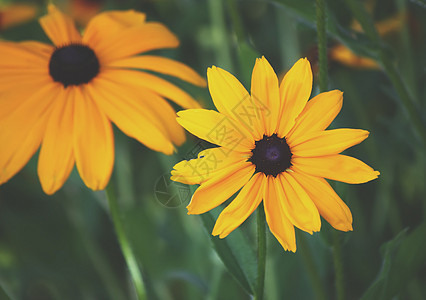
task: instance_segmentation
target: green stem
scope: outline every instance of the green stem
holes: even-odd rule
[[[257,284],[255,296],[255,300],[262,300],[264,295],[264,281],[265,277],[266,257],[266,235],[265,214],[263,205],[259,205],[257,209],[257,225],[258,247],[258,253]]]
[[[335,279],[337,300],[344,300],[345,298],[345,291],[343,270],[342,255],[340,236],[340,233],[334,229],[333,234],[333,258],[335,274]]]
[[[144,300],[147,298],[145,288],[143,281],[141,272],[138,266],[136,258],[134,254],[131,246],[126,235],[120,214],[117,199],[115,196],[113,188],[111,184],[109,184],[106,190],[106,198],[107,196],[111,216],[122,252],[128,267],[136,292],[137,296],[139,300]]]
[[[319,69],[319,74],[320,92],[325,92],[328,87],[328,80],[327,69],[328,65],[327,58],[327,47],[326,24],[326,17],[325,0],[316,0],[316,19],[318,42]]]
[[[216,56],[216,62],[222,67],[227,70],[232,72],[233,68],[231,53],[231,47],[229,42],[228,33],[226,29],[226,25],[224,12],[223,5],[223,0],[209,0],[208,2],[211,21],[211,31],[212,47]]]
[[[321,300],[325,300],[327,299],[323,284],[320,276],[317,270],[316,266],[312,257],[312,254],[308,244],[307,243],[305,237],[302,233],[297,232],[297,240],[299,245],[298,250],[302,256],[304,262],[307,269],[308,276],[312,284],[315,295],[315,299]]]
[[[316,15],[317,29],[318,41],[319,63],[320,92],[325,92],[328,87],[328,79],[327,68],[328,64],[327,59],[327,47],[326,24],[326,17],[325,0],[316,0]],[[340,300],[344,299],[344,289],[343,270],[341,258],[340,243],[338,239],[337,233],[335,233],[334,247],[333,256],[334,263],[335,269],[335,283],[336,289],[337,299]],[[316,274],[315,277],[319,275]]]

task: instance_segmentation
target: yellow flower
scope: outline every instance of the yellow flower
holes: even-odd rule
[[[333,47],[329,50],[330,58],[333,60],[350,67],[370,69],[379,69],[378,63],[374,60],[370,58],[357,55],[348,48],[342,44],[338,44]],[[382,36],[398,31],[402,26],[406,19],[405,14],[399,14],[375,24],[378,33]],[[356,21],[354,21],[351,26],[352,29],[358,32],[363,32],[361,25]]]
[[[340,63],[347,66],[357,68],[374,69],[378,69],[379,67],[376,61],[370,58],[366,57],[358,56],[348,48],[342,44],[338,44],[330,49],[329,53],[331,59]]]
[[[145,15],[131,10],[122,12],[114,11],[98,14],[88,25],[82,37],[70,17],[63,14],[54,6],[50,5],[46,16],[40,17],[40,24],[55,46],[32,41],[17,43],[0,41],[0,184],[5,182],[20,170],[41,145],[38,162],[38,173],[43,190],[48,194],[52,194],[62,186],[68,177],[75,163],[81,177],[86,185],[93,190],[104,189],[109,180],[113,168],[114,156],[114,142],[111,121],[126,134],[156,151],[171,154],[174,149],[173,144],[180,145],[185,139],[184,131],[175,120],[175,112],[164,98],[168,98],[184,108],[200,107],[196,101],[187,93],[165,80],[146,72],[135,70],[142,69],[167,74],[200,86],[205,86],[205,80],[184,64],[165,58],[151,55],[135,56],[136,54],[156,49],[178,47],[179,40],[162,24],[154,22],[145,22]]]
[[[294,226],[309,233],[319,231],[321,226],[320,215],[336,229],[344,231],[352,230],[352,216],[350,210],[334,191],[324,178],[350,183],[363,183],[377,178],[379,173],[359,160],[339,153],[367,138],[369,133],[365,130],[351,129],[325,130],[340,111],[342,104],[342,92],[335,90],[323,93],[308,101],[312,87],[312,71],[308,59],[300,59],[285,76],[280,85],[274,70],[263,56],[256,61],[252,75],[251,96],[233,75],[215,66],[208,70],[208,84],[212,99],[218,111],[198,109],[191,109],[178,112],[178,122],[191,133],[220,147],[203,150],[196,159],[175,164],[171,179],[187,184],[200,184],[188,206],[188,214],[202,214],[220,205],[241,189],[237,195],[218,217],[212,234],[224,238],[247,219],[263,200],[267,221],[270,229],[285,250],[296,251],[296,246]]]

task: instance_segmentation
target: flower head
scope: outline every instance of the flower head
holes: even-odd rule
[[[339,153],[346,149],[363,141],[369,134],[366,130],[350,129],[325,130],[341,110],[343,93],[337,90],[322,93],[308,101],[312,87],[312,71],[308,60],[300,59],[285,76],[280,85],[274,71],[266,59],[257,59],[253,70],[250,95],[236,78],[224,70],[213,66],[208,72],[208,85],[214,103],[219,112],[201,109],[191,109],[178,112],[178,122],[193,134],[220,147],[200,151],[199,158],[175,164],[171,179],[188,184],[200,184],[188,206],[188,214],[202,214],[218,206],[239,191],[237,195],[219,216],[212,233],[223,239],[248,218],[262,201],[270,230],[286,250],[296,251],[294,226],[309,233],[319,231],[321,226],[320,215],[336,229],[344,231],[352,230],[352,216],[349,209],[324,178],[350,183],[363,183],[377,178],[379,173],[359,160]]]
[[[92,19],[82,35],[76,28],[73,21],[54,6],[49,4],[48,14],[40,19],[40,25],[55,46],[32,41],[18,43],[12,42],[0,42],[0,160],[0,184],[5,182],[20,170],[41,145],[38,162],[38,173],[43,190],[50,195],[63,185],[75,164],[85,184],[93,190],[103,189],[108,182],[113,168],[114,156],[114,142],[111,121],[126,134],[156,151],[171,155],[175,144],[180,145],[185,139],[183,130],[175,120],[175,112],[164,98],[168,98],[184,108],[200,107],[196,101],[187,93],[165,80],[139,69],[157,72],[177,77],[196,85],[205,86],[205,80],[184,64],[170,59],[152,55],[135,56],[140,53],[157,49],[178,47],[179,41],[166,27],[159,23],[145,21],[145,14],[133,11],[114,11],[101,13]]]

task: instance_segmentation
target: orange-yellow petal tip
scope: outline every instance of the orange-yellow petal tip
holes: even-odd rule
[[[191,203],[186,207],[188,211],[187,210],[187,215],[197,215],[200,214],[195,211],[194,210],[192,205],[191,204]]]
[[[49,13],[53,13],[59,10],[57,8],[53,3],[49,3],[47,8],[48,12]]]
[[[59,190],[62,185],[59,187],[55,187],[54,183],[50,186],[48,186],[42,185],[42,189],[45,194],[49,195],[49,196],[54,194],[57,190]]]

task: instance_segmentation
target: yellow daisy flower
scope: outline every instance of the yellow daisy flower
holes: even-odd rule
[[[280,85],[274,71],[266,59],[257,59],[253,70],[250,95],[237,79],[226,71],[214,66],[207,71],[208,85],[214,103],[219,112],[201,109],[191,109],[178,112],[178,122],[191,133],[219,147],[201,151],[197,159],[181,162],[175,165],[171,179],[187,184],[200,184],[188,206],[188,214],[202,214],[218,206],[240,190],[236,197],[222,212],[217,220],[212,234],[224,238],[247,219],[263,200],[267,221],[270,229],[285,250],[296,251],[296,246],[294,226],[309,233],[320,231],[320,214],[336,229],[344,231],[352,230],[352,216],[349,209],[324,178],[350,183],[363,183],[377,178],[379,173],[359,160],[339,153],[367,138],[368,131],[356,129],[343,129],[325,130],[340,111],[342,104],[342,92],[335,90],[323,93],[308,101],[312,87],[312,71],[308,59],[300,59],[285,76]]]
[[[48,194],[52,194],[62,186],[68,177],[75,163],[82,179],[87,186],[94,190],[104,189],[109,180],[113,168],[114,156],[114,142],[111,121],[126,134],[154,150],[169,154],[173,152],[174,144],[179,145],[185,141],[184,132],[176,122],[174,111],[164,98],[168,98],[184,108],[200,107],[190,95],[167,81],[149,73],[136,70],[141,69],[167,74],[200,86],[205,86],[205,80],[184,64],[165,58],[151,55],[135,56],[136,54],[162,48],[175,48],[180,42],[164,25],[154,22],[146,22],[144,14],[130,10],[105,12],[94,17],[88,25],[82,37],[71,19],[54,6],[49,4],[47,15],[40,18],[40,25],[55,46],[33,41],[21,42],[0,42],[0,153],[0,184],[5,182],[20,170],[41,145],[38,162],[38,173],[43,190]]]

